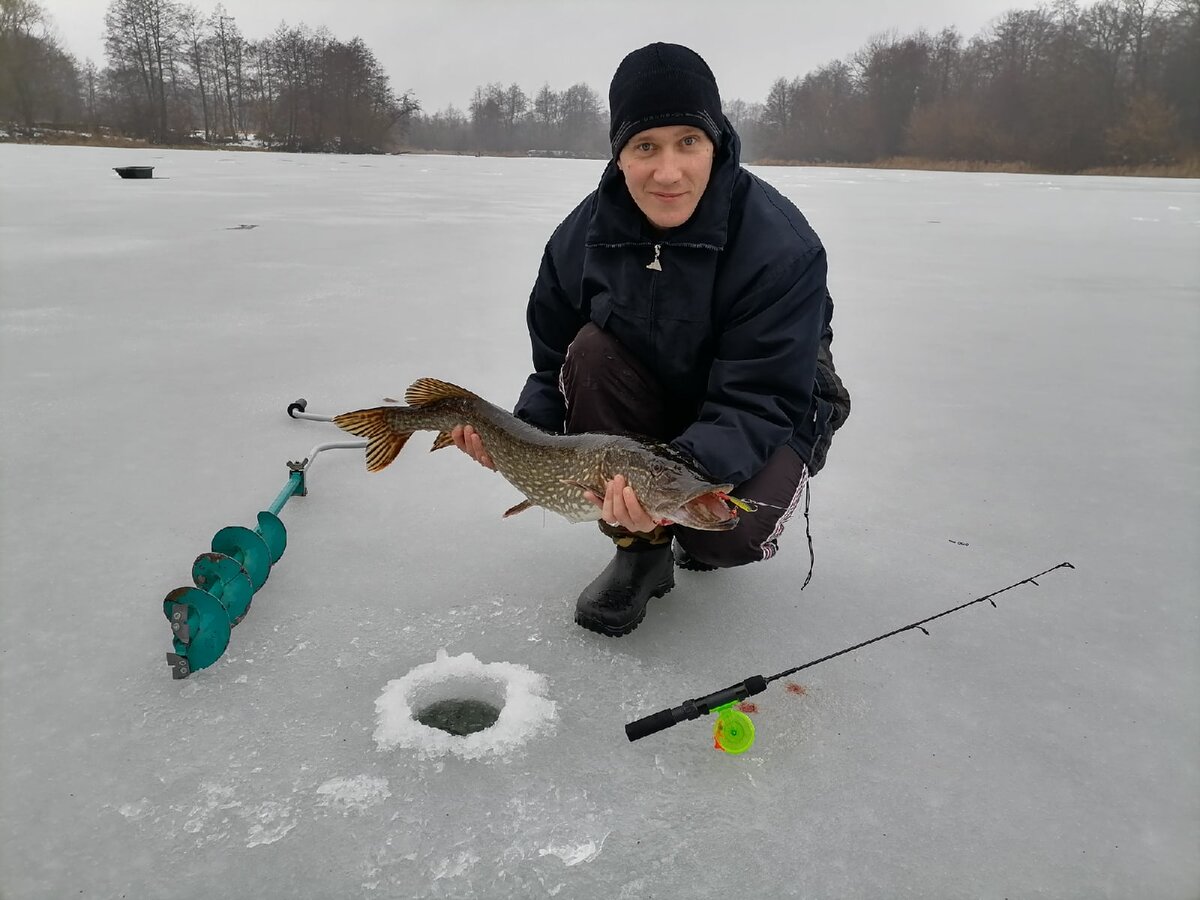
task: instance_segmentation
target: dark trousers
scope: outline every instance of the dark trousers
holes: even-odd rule
[[[645,366],[611,336],[590,322],[579,331],[568,349],[560,378],[560,388],[566,400],[566,429],[568,433],[599,432],[644,436],[667,441],[677,436],[694,421],[695,411],[672,399]],[[760,503],[755,513],[741,513],[739,526],[727,532],[707,532],[672,525],[673,538],[697,560],[718,567],[732,567],[770,558],[777,552],[779,537],[803,494],[809,472],[797,452],[786,446],[774,452],[762,470],[734,489],[733,496]],[[600,528],[620,545],[631,536],[602,522]],[[636,536],[657,542],[670,539],[670,533]]]

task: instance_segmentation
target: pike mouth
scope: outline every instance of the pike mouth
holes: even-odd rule
[[[739,522],[737,505],[728,500],[727,492],[733,489],[733,485],[720,485],[696,496],[682,504],[670,520],[689,528],[708,531],[722,531],[734,529]]]

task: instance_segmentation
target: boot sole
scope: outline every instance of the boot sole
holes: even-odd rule
[[[624,636],[635,630],[645,617],[646,607],[645,605],[630,623],[623,626],[614,627],[580,613],[576,610],[575,619],[576,624],[588,630],[610,637]],[[675,586],[673,580],[660,585],[651,592],[650,599],[660,598],[671,591]]]

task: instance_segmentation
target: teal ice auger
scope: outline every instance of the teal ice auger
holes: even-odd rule
[[[730,754],[739,754],[748,750],[755,738],[753,722],[734,705],[764,691],[771,682],[910,630],[919,630],[928,635],[928,631],[923,626],[929,622],[984,601],[996,606],[993,597],[1027,583],[1038,585],[1037,578],[1061,568],[1075,568],[1070,562],[1064,562],[1001,589],[881,635],[768,677],[754,675],[744,681],[702,697],[690,700],[675,708],[665,709],[624,725],[629,742],[636,741],[680,723],[711,713],[718,714],[713,731],[715,748]]]
[[[168,593],[163,602],[163,610],[171,625],[174,650],[165,654],[174,679],[185,679],[194,671],[210,666],[225,653],[232,630],[248,613],[253,596],[266,582],[272,567],[282,557],[287,545],[287,533],[279,514],[291,496],[307,496],[306,475],[317,455],[327,449],[365,447],[365,440],[322,443],[315,446],[303,461],[288,461],[289,479],[268,509],[258,513],[256,529],[230,525],[218,531],[211,541],[211,551],[197,557],[192,568],[193,586],[179,587]],[[305,413],[307,402],[302,398],[287,406],[288,416],[330,422],[332,418]]]

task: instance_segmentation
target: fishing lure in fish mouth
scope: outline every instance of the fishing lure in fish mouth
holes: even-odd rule
[[[730,486],[726,485],[717,489],[705,491],[688,500],[672,513],[664,517],[655,519],[656,524],[664,526],[675,524],[694,529],[717,531],[729,530],[739,525],[739,515],[742,510],[752,512],[756,509],[746,501],[730,497],[727,492]]]
[[[713,490],[700,495],[685,503],[675,512],[674,517],[657,518],[654,522],[660,526],[680,525],[707,530],[730,530],[738,525],[740,512],[756,512],[758,508],[754,502],[735,498],[720,490]]]
[[[742,511],[752,513],[757,511],[758,507],[754,501],[745,500],[733,497],[727,494],[718,492],[717,495],[719,499]]]

